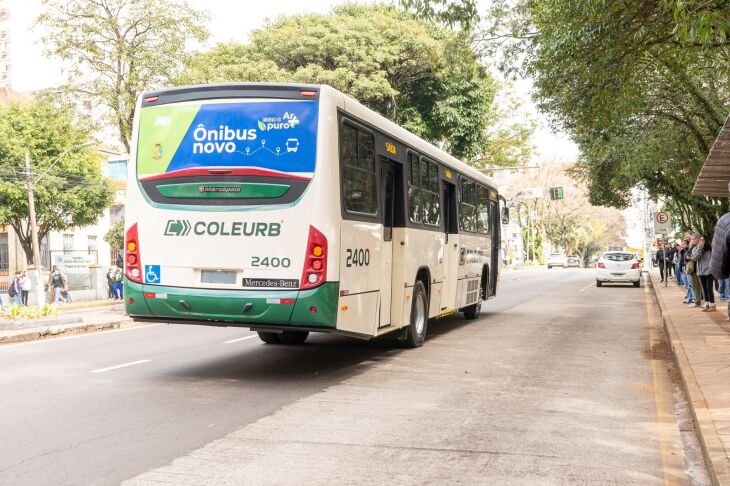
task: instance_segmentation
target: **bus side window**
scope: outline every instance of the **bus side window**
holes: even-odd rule
[[[435,163],[422,158],[421,161],[421,186],[423,205],[423,223],[436,226],[440,224],[440,201],[439,190],[438,167]]]
[[[478,215],[477,226],[477,232],[484,234],[489,234],[490,228],[490,208],[489,191],[485,186],[479,185],[477,187],[477,196],[478,206],[477,211]]]
[[[477,231],[477,211],[475,183],[466,179],[462,179],[460,186],[460,212],[459,216],[461,229],[465,231],[473,232]]]
[[[422,221],[422,206],[420,182],[419,163],[418,155],[409,152],[408,157],[408,194],[409,216],[410,222],[419,223]]]
[[[378,206],[377,201],[374,139],[373,135],[343,123],[342,128],[342,164],[343,196],[345,209],[349,212],[371,215],[376,215]]]

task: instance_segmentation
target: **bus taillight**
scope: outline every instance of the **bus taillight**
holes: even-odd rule
[[[142,273],[140,269],[139,241],[138,238],[137,223],[134,223],[127,231],[125,241],[126,270],[125,274],[128,279],[137,283],[142,283]]]
[[[303,274],[301,279],[300,288],[305,289],[316,287],[326,281],[327,253],[327,239],[321,232],[312,226],[310,226],[306,252],[305,257]]]

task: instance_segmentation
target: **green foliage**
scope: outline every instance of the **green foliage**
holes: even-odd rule
[[[141,91],[167,85],[180,68],[189,42],[206,40],[208,33],[202,26],[207,19],[206,15],[193,9],[184,1],[162,0],[44,0],[45,11],[37,20],[46,32],[45,41],[50,47],[49,52],[68,62],[69,92],[92,97],[96,102],[109,108],[109,120],[119,132],[122,144],[129,150],[136,100]]]
[[[60,155],[65,154],[34,187],[35,201],[40,240],[50,231],[62,231],[70,228],[87,226],[95,223],[112,201],[114,192],[110,184],[100,173],[98,155],[88,147],[75,148],[88,142],[88,128],[73,123],[74,112],[70,106],[57,103],[41,96],[31,102],[14,104],[0,109],[0,224],[10,225],[15,229],[28,262],[32,262],[32,253],[31,233],[28,218],[29,214],[24,162],[25,152],[29,151],[33,172],[37,179]]]
[[[405,9],[413,11],[419,16],[430,20],[434,20],[452,27],[460,27],[465,30],[469,30],[478,24],[480,17],[478,12],[476,0],[400,0],[400,3]]]
[[[108,243],[112,248],[122,248],[124,245],[124,240],[125,236],[124,231],[124,220],[120,220],[113,224],[104,236],[104,241]]]
[[[13,305],[9,307],[9,317],[14,320],[32,320],[56,317],[58,314],[58,307],[54,304],[45,304],[39,307],[33,306],[27,306]]]
[[[247,44],[223,43],[190,59],[184,72],[178,80],[178,84],[243,81],[319,83],[330,85],[352,96],[367,106],[429,141],[444,144],[444,149],[459,157],[475,158],[489,150],[490,139],[487,130],[495,121],[494,100],[497,84],[471,50],[469,36],[425,22],[389,6],[344,4],[337,7],[328,15],[313,14],[284,17],[270,22],[262,29],[253,32]]]
[[[540,108],[551,115],[555,124],[570,133],[580,147],[582,156],[573,173],[588,184],[590,202],[624,208],[630,203],[636,188],[646,189],[653,200],[666,200],[676,210],[683,227],[710,231],[719,214],[728,210],[727,201],[691,195],[692,187],[710,148],[730,109],[730,4],[724,1],[664,0],[653,2],[568,0],[520,1],[511,9],[506,0],[497,0],[490,13],[491,27],[486,34],[497,40],[504,57],[523,74],[534,79],[535,98]]]

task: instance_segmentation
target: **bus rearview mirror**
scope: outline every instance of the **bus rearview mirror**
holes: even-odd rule
[[[502,214],[501,218],[502,220],[502,224],[506,225],[509,224],[509,218],[510,220],[509,212],[509,208],[505,207],[503,207],[502,210]]]

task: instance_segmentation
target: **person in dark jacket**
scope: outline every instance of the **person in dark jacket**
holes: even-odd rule
[[[730,277],[730,213],[725,213],[718,221],[716,225],[712,242],[712,247],[710,267],[712,275],[718,279],[726,279]],[[728,306],[728,318],[730,321],[730,306]]]
[[[700,283],[705,303],[703,311],[714,311],[716,306],[714,299],[714,279],[712,275],[710,266],[711,260],[711,244],[701,235],[698,241],[698,248],[700,248],[700,252],[696,259],[696,273]]]
[[[110,267],[106,275],[108,287],[108,298],[110,299],[114,299],[115,297],[114,289],[115,277],[115,272],[114,268]]]
[[[660,278],[661,276],[660,282],[664,282],[665,276],[665,265],[666,261],[665,256],[665,249],[660,246],[655,255],[655,262],[659,268],[660,274]]]

